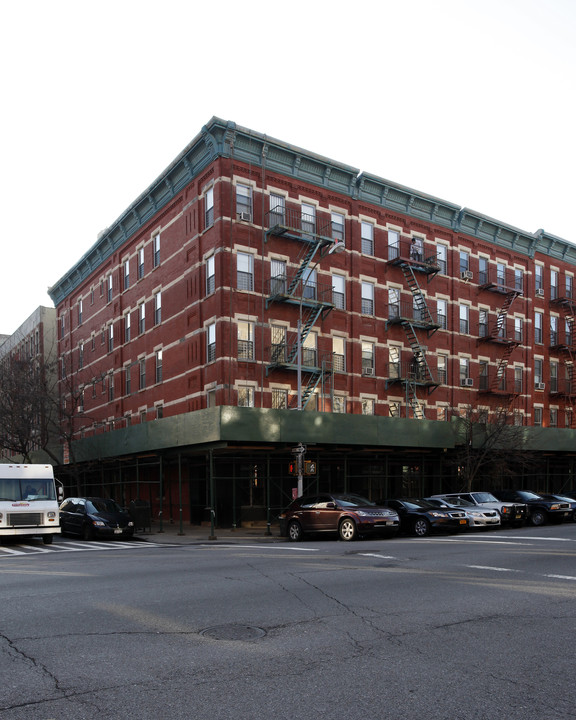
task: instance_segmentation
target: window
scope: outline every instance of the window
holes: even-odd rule
[[[143,302],[138,306],[139,318],[139,334],[143,334],[145,331],[145,303]]]
[[[361,310],[362,314],[369,315],[374,315],[374,287],[373,283],[367,282],[361,282]]]
[[[342,414],[346,413],[346,398],[342,396],[335,395],[333,399],[333,412],[335,413]]]
[[[389,319],[396,319],[400,317],[400,291],[395,288],[388,288],[388,315]]]
[[[573,296],[573,277],[569,275],[565,275],[565,297],[568,298],[572,298]]]
[[[248,387],[244,386],[238,388],[238,406],[243,407],[254,407],[254,390],[252,387]]]
[[[537,357],[534,361],[534,378],[535,386],[540,386],[543,382],[543,360]]]
[[[488,311],[485,309],[479,309],[479,337],[488,337]]]
[[[239,252],[237,254],[237,288],[240,290],[253,290],[253,256],[250,254]]]
[[[307,268],[302,277],[302,297],[308,299],[316,299],[317,295],[317,276],[315,268]]]
[[[283,326],[272,325],[271,330],[271,362],[281,363],[286,361],[286,328]]]
[[[113,374],[111,371],[108,375],[108,401],[113,401],[114,399],[114,379]]]
[[[400,254],[400,235],[398,231],[390,230],[388,232],[388,259],[391,260],[398,258]]]
[[[395,346],[391,346],[388,351],[389,361],[389,367],[388,374],[389,378],[394,379],[400,378],[400,349]]]
[[[161,323],[162,307],[162,297],[161,290],[154,295],[154,324],[157,325]]]
[[[534,426],[542,426],[542,408],[540,407],[534,407]]]
[[[447,384],[447,373],[448,359],[446,355],[439,354],[437,357],[437,370],[438,382],[442,384]]]
[[[287,390],[274,388],[272,390],[272,409],[287,409],[288,395]]]
[[[460,269],[460,274],[469,270],[470,254],[466,251],[460,251],[459,255]]]
[[[565,344],[570,346],[572,345],[573,329],[573,320],[566,319],[564,324],[565,336]]]
[[[308,234],[314,234],[316,231],[316,208],[312,205],[307,204],[303,203],[301,206],[301,222],[302,232]]]
[[[277,225],[285,225],[285,200],[284,196],[271,193],[269,200],[269,227],[273,227]]]
[[[345,339],[341,337],[335,336],[332,341],[333,353],[332,355],[333,359],[333,367],[334,371],[341,372],[345,372],[346,368],[345,359]]]
[[[559,340],[558,333],[558,317],[553,315],[550,318],[550,346],[554,346],[558,345]]]
[[[206,330],[207,336],[207,362],[213,362],[216,358],[216,327],[215,323],[212,323],[207,326]]]
[[[361,251],[363,254],[372,255],[374,254],[374,226],[370,223],[363,221],[361,223]]]
[[[285,260],[271,259],[271,295],[280,295],[286,293],[287,279],[287,265]]]
[[[144,276],[144,249],[142,246],[138,251],[138,279],[142,279]]]
[[[535,290],[543,290],[543,267],[539,265],[535,265]]]
[[[254,360],[254,324],[251,322],[243,321],[239,321],[237,326],[238,340],[238,360]]]
[[[141,390],[146,387],[146,369],[145,358],[141,358],[138,362],[139,370],[139,389]]]
[[[215,292],[215,256],[211,256],[206,259],[206,295],[209,295]]]
[[[108,352],[112,352],[114,348],[114,327],[111,323],[108,327]]]
[[[82,323],[83,317],[83,301],[81,297],[78,302],[78,323],[79,327]]]
[[[125,395],[130,395],[131,393],[131,366],[126,366],[124,369]]]
[[[524,289],[524,270],[516,268],[514,271],[514,289],[522,293]]]
[[[338,275],[332,275],[332,302],[336,308],[343,309],[345,308],[345,277]]]
[[[78,353],[78,365],[79,369],[83,368],[84,364],[84,343],[80,341],[78,348],[79,348]]]
[[[160,263],[160,235],[158,232],[153,238],[153,267],[158,267]]]
[[[460,384],[465,386],[466,382],[465,381],[469,379],[470,375],[470,362],[468,358],[460,358],[459,363],[459,370]]]
[[[375,409],[375,403],[374,399],[370,398],[361,398],[361,409],[362,415],[374,415]]]
[[[163,352],[161,349],[156,351],[155,356],[155,382],[158,383],[162,382],[163,378]]]
[[[535,312],[534,337],[535,343],[542,344],[543,342],[543,313],[539,312]]]
[[[550,392],[558,392],[558,361],[550,361]]]
[[[65,316],[63,313],[60,317],[60,339],[64,338],[65,334]]]
[[[506,266],[502,263],[497,263],[497,286],[506,286]]]
[[[422,238],[417,237],[413,237],[410,244],[410,258],[415,261],[420,262],[423,258],[423,242]]]
[[[447,329],[447,301],[443,299],[437,299],[437,322],[441,329]]]
[[[447,274],[447,247],[441,244],[437,244],[437,263],[440,269],[440,274]]]
[[[252,221],[252,190],[250,186],[240,184],[236,184],[236,210],[238,218],[249,221]]]
[[[205,228],[208,228],[213,225],[214,221],[214,191],[213,186],[206,191],[204,204],[205,206]]]
[[[367,375],[374,375],[374,343],[362,341],[361,345],[362,351],[362,374]]]
[[[303,339],[302,346],[302,365],[309,367],[317,367],[317,332],[309,332],[307,336]]]
[[[469,307],[465,305],[459,305],[459,323],[460,333],[465,334],[469,334]]]
[[[549,426],[552,427],[557,427],[558,425],[558,410],[555,408],[550,408],[549,413]]]
[[[523,368],[518,366],[514,367],[514,393],[519,394],[523,392]]]
[[[487,258],[480,256],[479,259],[479,276],[478,280],[480,285],[484,285],[488,283],[489,279],[489,262]]]
[[[127,312],[124,317],[124,341],[129,342],[131,338],[131,316],[130,312]]]
[[[345,238],[345,221],[344,217],[341,213],[331,212],[331,220],[332,238],[337,242],[344,242]]]
[[[555,270],[550,270],[550,300],[557,299],[558,295],[558,272]]]
[[[113,279],[112,275],[109,275],[107,279],[107,302],[111,302],[112,298],[113,290]]]
[[[523,319],[515,316],[514,321],[514,340],[517,342],[523,342]]]
[[[163,405],[159,404],[161,405],[157,405],[155,409],[156,411],[156,419],[162,419],[163,417]]]
[[[130,264],[129,259],[125,259],[123,266],[123,286],[124,290],[129,289],[130,285]]]
[[[399,402],[390,402],[389,407],[389,413],[390,417],[395,417],[399,418],[401,415],[401,406]]]

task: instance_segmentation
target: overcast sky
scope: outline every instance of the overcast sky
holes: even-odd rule
[[[213,115],[495,218],[529,232],[542,229],[576,243],[576,218],[574,213],[576,5],[575,0],[330,0],[293,0],[287,4],[252,0],[203,3],[186,0],[101,0],[97,3],[62,0],[3,1],[0,8],[1,130],[2,274],[0,284],[0,333],[11,334],[40,305],[53,305],[46,291],[93,245],[98,235],[161,173]]]

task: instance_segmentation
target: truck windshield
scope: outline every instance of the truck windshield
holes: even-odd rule
[[[39,479],[29,478],[25,479],[15,478],[0,478],[0,500],[17,502],[22,501],[33,501],[56,500],[54,481],[46,478]]]

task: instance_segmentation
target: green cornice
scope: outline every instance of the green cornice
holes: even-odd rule
[[[539,229],[536,233],[526,232],[479,213],[367,173],[213,116],[193,140],[155,181],[150,185],[98,239],[88,251],[48,292],[57,306],[132,236],[169,203],[217,157],[227,157],[285,175],[423,221],[433,223],[448,230],[492,243],[511,251],[533,257],[538,253],[576,264],[576,245]]]

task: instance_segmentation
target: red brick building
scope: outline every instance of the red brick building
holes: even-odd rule
[[[281,507],[295,481],[287,475],[291,448],[299,441],[310,443],[307,454],[318,461],[319,474],[307,480],[311,487],[347,487],[373,495],[410,490],[417,495],[456,482],[444,459],[457,442],[451,418],[476,413],[481,423],[503,410],[516,426],[564,429],[553,434],[554,455],[537,477],[571,474],[574,442],[573,313],[575,293],[576,247],[541,230],[534,234],[215,118],[49,292],[57,307],[63,402],[74,408],[75,456],[84,464],[90,486],[106,467],[123,494],[133,496],[141,474],[163,489],[151,502],[183,506],[185,518],[198,519],[193,507],[221,504],[220,516],[237,521],[251,507]],[[178,482],[178,503],[164,496]],[[540,444],[550,449],[550,432]],[[269,485],[279,485],[274,500]]]

